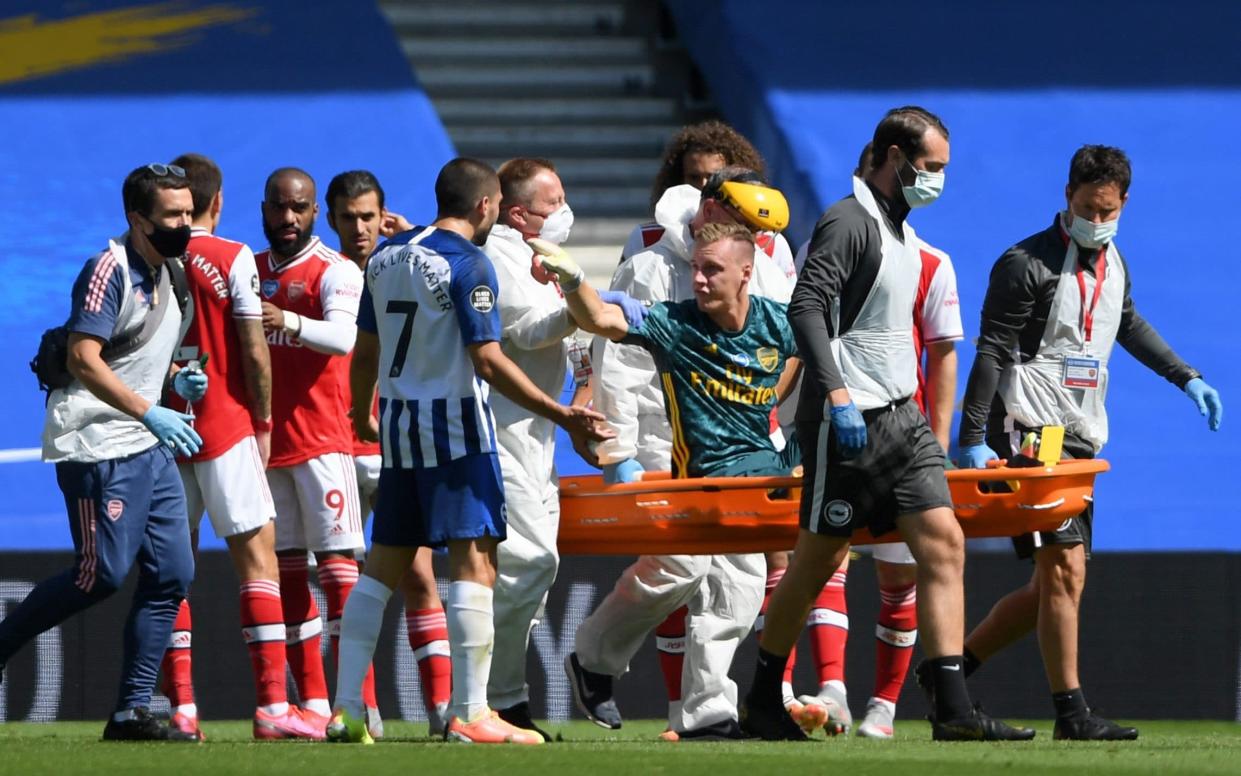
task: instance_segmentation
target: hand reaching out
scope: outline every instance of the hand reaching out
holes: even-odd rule
[[[586,440],[598,442],[616,437],[616,432],[606,424],[606,417],[600,413],[585,407],[570,406],[563,408],[564,414],[558,424],[571,435],[580,435]]]

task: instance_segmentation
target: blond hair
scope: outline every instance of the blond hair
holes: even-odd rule
[[[695,248],[704,247],[713,243],[728,240],[733,240],[747,244],[750,248],[751,256],[756,245],[753,233],[744,225],[733,222],[722,223],[718,222],[712,222],[704,224],[695,237]]]

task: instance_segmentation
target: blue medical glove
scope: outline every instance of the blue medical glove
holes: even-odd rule
[[[1208,418],[1208,425],[1212,432],[1219,429],[1222,419],[1222,402],[1217,391],[1210,386],[1201,378],[1194,378],[1187,383],[1184,389],[1186,393],[1196,404],[1201,415]]]
[[[186,401],[195,402],[202,399],[207,391],[208,379],[206,374],[199,370],[181,369],[174,375],[172,383],[173,390]]]
[[[641,302],[620,291],[601,291],[597,293],[603,302],[620,306],[630,329],[638,328],[642,323],[648,313],[648,308]]]
[[[976,444],[959,449],[958,463],[961,468],[968,469],[986,469],[988,461],[998,459],[998,455],[987,444]]]
[[[844,458],[852,458],[862,453],[867,443],[867,432],[864,418],[852,401],[848,405],[840,406],[831,406],[830,411],[830,420],[832,428],[835,432],[837,443]]]
[[[602,470],[605,484],[612,484],[636,482],[641,480],[644,469],[640,463],[631,458],[616,463],[605,465]]]
[[[158,405],[153,405],[142,418],[142,422],[156,437],[161,443],[167,445],[177,455],[188,457],[198,452],[202,444],[201,438],[187,422],[193,420],[192,416],[183,414]]]

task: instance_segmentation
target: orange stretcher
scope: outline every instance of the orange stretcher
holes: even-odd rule
[[[791,550],[798,534],[801,477],[671,479],[668,472],[648,472],[640,482],[605,486],[598,475],[563,477],[560,481],[561,511],[558,545],[562,555],[709,554]],[[1041,530],[1054,530],[1064,521],[1082,512],[1093,494],[1095,476],[1111,468],[1104,459],[1062,461],[1053,466],[952,470],[946,472],[955,511],[966,537],[1006,537]],[[863,528],[853,534],[853,544],[900,541],[895,530],[876,538]]]

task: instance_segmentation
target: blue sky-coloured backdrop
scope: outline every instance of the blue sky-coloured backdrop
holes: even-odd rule
[[[38,447],[42,421],[42,399],[26,366],[44,329],[62,322],[68,310],[68,289],[86,258],[125,228],[119,193],[121,180],[131,168],[193,150],[213,157],[223,169],[225,202],[221,234],[263,246],[259,209],[263,179],[276,167],[293,164],[309,170],[323,190],[332,175],[355,167],[374,170],[388,191],[389,206],[418,223],[434,217],[433,176],[454,151],[440,121],[406,63],[394,35],[373,3],[306,3],[293,0],[192,0],[173,2],[20,0],[0,6],[0,196],[0,232],[7,245],[0,268],[9,279],[9,302],[0,307],[0,389],[7,395],[0,414],[0,450]],[[0,547],[67,547],[64,508],[50,465],[0,462]],[[336,244],[321,215],[316,230]]]
[[[1060,206],[1069,155],[1084,141],[1121,145],[1133,158],[1135,179],[1118,242],[1131,264],[1138,307],[1236,407],[1239,353],[1232,322],[1240,276],[1232,259],[1241,161],[1232,138],[1241,122],[1241,51],[1235,44],[1241,5],[1205,0],[1074,3],[1067,0],[872,4],[767,0],[761,12],[738,0],[669,0],[685,42],[706,74],[725,116],[756,141],[793,203],[792,242],[806,238],[820,209],[848,191],[848,174],[879,116],[892,105],[921,103],[942,115],[952,132],[953,158],[944,199],[915,217],[920,233],[955,256],[968,338],[974,335],[989,266],[1006,246],[1045,226]],[[119,180],[135,165],[193,150],[216,157],[225,171],[224,234],[262,245],[258,208],[263,177],[277,165],[300,164],[323,184],[338,171],[365,166],[381,176],[393,208],[420,222],[433,216],[433,175],[454,149],[374,3],[305,3],[288,0],[51,0],[16,0],[0,9],[0,229],[7,244],[0,266],[9,278],[9,304],[0,307],[0,384],[8,396],[0,415],[0,451],[37,447],[43,402],[26,367],[41,330],[64,320],[68,286],[84,260],[124,227],[119,201]],[[1179,393],[1118,352],[1109,401],[1114,431],[1106,455],[1116,467],[1100,481],[1099,549],[1241,549],[1241,511],[1228,489],[1235,419],[1211,435]],[[0,462],[0,547],[65,547],[64,514],[51,466]],[[558,457],[563,473],[583,469],[566,447]],[[962,385],[973,351],[968,340],[962,347]]]
[[[960,347],[962,392],[990,267],[1006,247],[1050,224],[1063,199],[1069,158],[1084,142],[1122,146],[1133,160],[1134,180],[1116,242],[1130,263],[1136,306],[1235,408],[1241,400],[1241,370],[1235,324],[1240,279],[1233,245],[1240,201],[1241,158],[1233,142],[1241,122],[1241,5],[1214,0],[1104,0],[1086,4],[1061,0],[1011,0],[1003,3],[890,1],[881,4],[768,0],[758,14],[752,2],[669,0],[683,38],[728,119],[755,140],[769,162],[774,182],[788,191],[793,207],[792,242],[807,239],[822,208],[849,192],[849,177],[861,149],[886,109],[916,103],[939,113],[951,131],[952,157],[943,198],[911,219],[921,235],[954,256],[968,340]],[[1218,433],[1209,433],[1188,399],[1117,348],[1108,400],[1113,434],[1103,454],[1115,468],[1099,481],[1096,549],[1241,549],[1241,507],[1229,488],[1239,425],[1233,414]]]

